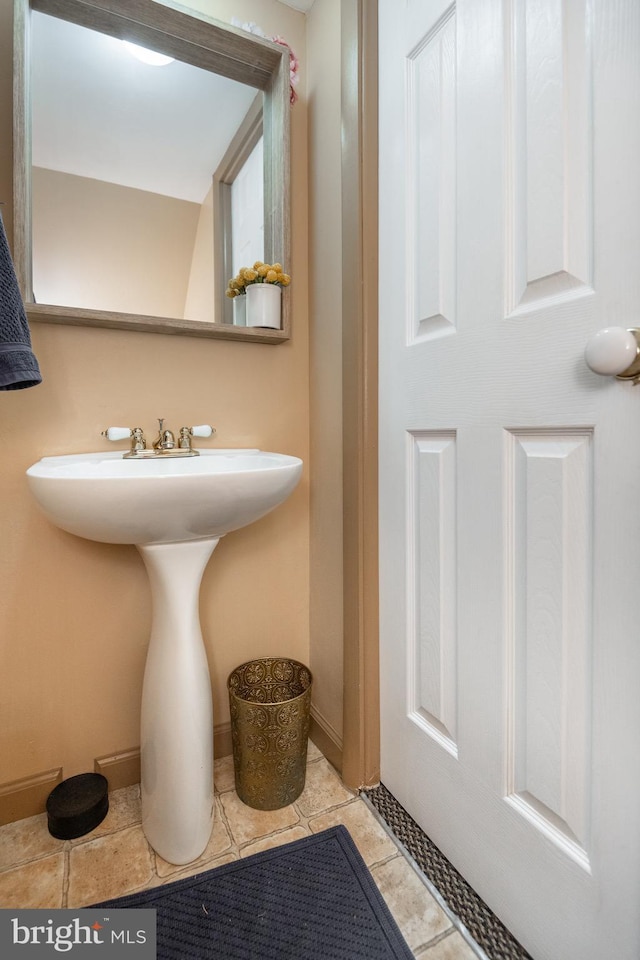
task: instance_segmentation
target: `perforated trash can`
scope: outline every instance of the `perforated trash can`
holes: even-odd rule
[[[308,668],[298,661],[282,658],[265,658],[246,662],[233,670],[228,679],[236,792],[245,804],[258,810],[275,810],[290,804],[301,794],[305,783],[307,749],[310,715],[312,677]]]

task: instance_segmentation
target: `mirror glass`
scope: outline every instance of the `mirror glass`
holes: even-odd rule
[[[215,301],[213,205],[213,178],[258,93],[255,88],[168,57],[146,58],[145,49],[114,37],[35,11],[31,23],[32,185],[32,246],[33,294],[36,302],[127,313],[215,322]],[[250,244],[262,260],[263,191],[261,162],[250,204],[257,235]],[[231,218],[243,222],[241,212]]]
[[[16,0],[16,196],[15,215],[17,271],[30,319],[274,342],[289,338],[289,307],[285,306],[281,331],[233,327],[232,304],[224,294],[228,279],[242,266],[258,260],[289,262],[289,122],[288,49],[163,0],[138,0],[133,14],[113,0]]]

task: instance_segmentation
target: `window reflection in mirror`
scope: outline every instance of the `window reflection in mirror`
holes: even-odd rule
[[[120,39],[36,11],[32,12],[32,213],[33,293],[36,302],[133,314],[214,322],[221,292],[217,287],[241,264],[264,258],[261,137],[231,177],[224,171],[238,130],[263,99],[255,88],[175,60],[162,66],[149,65],[136,58]],[[231,220],[214,228],[215,183],[221,180],[231,187]],[[215,265],[215,246],[224,263]],[[223,247],[216,243],[222,229]]]
[[[231,186],[231,201],[232,273],[236,275],[242,266],[251,265],[258,260],[263,260],[264,246],[264,211],[262,181],[263,159],[263,142],[261,137],[240,169]]]

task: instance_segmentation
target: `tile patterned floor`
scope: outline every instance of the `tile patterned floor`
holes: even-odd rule
[[[533,960],[530,956],[435,845],[383,784],[363,792],[362,796],[367,804],[381,817],[424,876],[440,902],[463,924],[466,930],[490,960]]]
[[[184,868],[169,864],[151,849],[141,829],[139,785],[112,792],[109,813],[99,828],[74,841],[57,841],[48,832],[45,814],[0,827],[0,908],[35,908],[78,907],[178,879],[339,824],[346,825],[417,959],[422,960],[476,960],[482,953],[457,927],[455,920],[430,893],[419,870],[406,858],[401,847],[365,801],[344,787],[335,771],[311,743],[305,789],[296,802],[280,810],[263,813],[243,805],[235,793],[232,758],[223,758],[215,763],[216,814],[212,837],[201,858]]]

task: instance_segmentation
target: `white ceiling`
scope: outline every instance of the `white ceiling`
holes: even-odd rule
[[[34,11],[32,38],[33,164],[201,203],[209,190],[213,174],[257,92],[252,88],[178,61],[162,67],[149,66],[136,60],[118,39]],[[296,0],[291,5],[308,5],[305,0]]]
[[[293,8],[302,12],[307,13],[312,7],[315,0],[281,0],[279,1]]]

